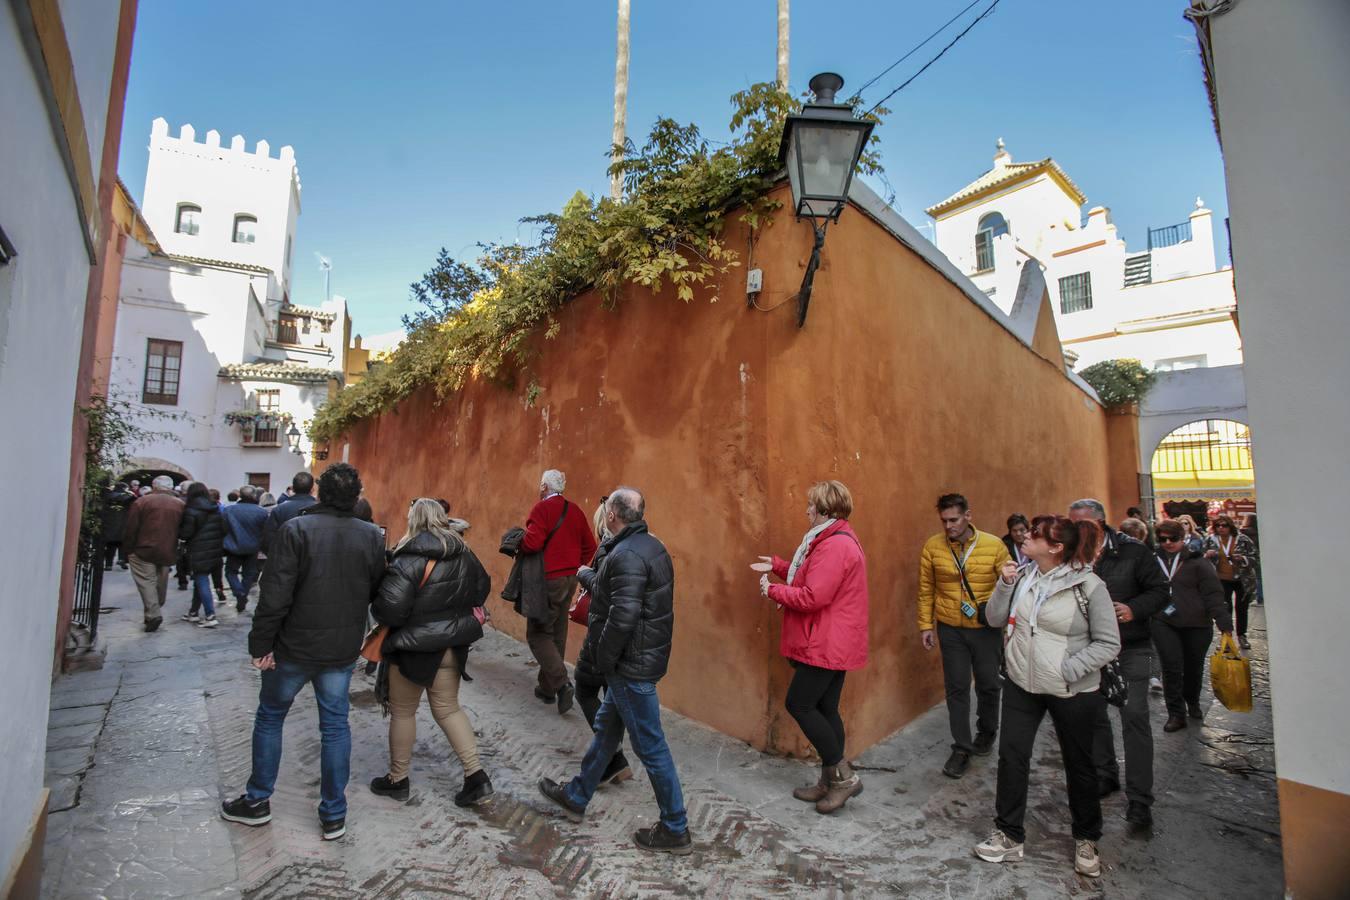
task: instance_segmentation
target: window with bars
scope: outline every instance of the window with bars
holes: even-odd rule
[[[270,473],[260,473],[252,472],[246,474],[248,484],[259,489],[264,492],[270,492]]]
[[[991,212],[981,217],[978,223],[975,243],[976,257],[976,272],[983,272],[991,271],[995,268],[994,239],[998,236],[1008,234],[1009,230],[1008,224],[1002,215],[997,212]]]
[[[1091,275],[1087,272],[1059,278],[1059,285],[1061,313],[1066,314],[1092,309]]]
[[[257,410],[260,414],[274,417],[280,415],[280,389],[259,389],[255,394]],[[280,421],[276,418],[270,418],[261,421],[255,425],[252,438],[252,443],[277,443],[280,439]]]
[[[153,339],[149,339],[147,343],[147,356],[143,386],[142,402],[149,404],[170,405],[177,405],[182,361],[182,342]]]
[[[277,333],[277,341],[281,343],[294,344],[298,343],[299,329],[300,324],[299,317],[288,315],[283,315],[279,317]]]
[[[233,242],[251,244],[255,243],[257,219],[250,215],[241,214],[235,216]]]
[[[199,233],[200,225],[201,207],[191,204],[179,204],[175,225],[175,232],[194,236]]]

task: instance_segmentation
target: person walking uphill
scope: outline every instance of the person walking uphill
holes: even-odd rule
[[[323,839],[336,839],[345,833],[346,806],[345,789],[349,779],[351,740],[348,720],[350,679],[365,635],[368,609],[385,569],[385,546],[379,527],[356,518],[351,512],[362,490],[358,471],[347,463],[330,464],[319,479],[319,501],[286,523],[269,546],[268,561],[261,582],[261,595],[247,643],[254,666],[263,672],[252,738],[252,772],[244,795],[222,804],[222,819],[257,827],[271,821],[270,803],[281,759],[283,724],[295,697],[307,682],[313,684],[321,734],[321,801],[318,812]]]
[[[192,576],[194,595],[190,610],[183,618],[204,628],[218,627],[212,595],[212,573],[220,566],[224,553],[225,525],[218,503],[210,498],[208,487],[200,482],[192,482],[186,493],[186,502],[178,537],[184,542],[188,569]],[[199,620],[196,611],[200,608],[203,613]]]
[[[235,598],[237,611],[242,613],[246,607],[249,594],[259,575],[259,553],[262,548],[262,538],[265,525],[269,517],[268,511],[258,505],[259,489],[252,485],[244,485],[239,492],[239,500],[224,510],[223,515],[226,527],[224,550],[226,554],[225,574]]]
[[[790,562],[780,557],[762,557],[751,568],[761,573],[760,592],[784,610],[780,651],[796,669],[787,693],[786,707],[822,759],[822,770],[818,784],[793,790],[793,797],[814,804],[818,813],[831,814],[863,790],[863,783],[844,758],[846,736],[838,708],[846,672],[866,665],[868,653],[868,627],[869,605],[866,560],[859,542],[847,520],[854,507],[848,488],[837,480],[815,483],[807,492],[809,528]],[[787,583],[771,585],[768,572]]]
[[[1002,631],[986,625],[983,608],[996,584],[1002,564],[1010,558],[1001,538],[975,529],[966,497],[953,493],[940,496],[936,505],[944,530],[928,539],[923,547],[919,566],[918,623],[925,651],[940,645],[950,726],[954,744],[942,772],[952,778],[961,778],[968,767],[971,754],[988,755],[993,748],[998,727],[999,669],[1002,653]],[[977,698],[976,733],[972,741],[970,717],[970,687],[973,673]]]
[[[667,672],[673,635],[674,577],[672,560],[663,543],[649,533],[644,517],[646,503],[639,491],[621,486],[608,496],[606,526],[613,535],[603,546],[604,556],[597,569],[583,568],[578,576],[592,597],[583,653],[593,659],[596,672],[606,678],[607,689],[595,721],[594,736],[584,756],[580,773],[564,786],[547,777],[539,780],[539,790],[571,819],[580,822],[618,747],[625,729],[654,789],[660,810],[659,824],[637,830],[632,839],[641,850],[688,855],[692,850],[681,786],[662,728],[656,684]]]
[[[395,548],[372,608],[375,620],[389,629],[381,647],[383,659],[379,681],[387,680],[390,762],[388,773],[373,780],[370,787],[377,794],[405,801],[410,793],[409,765],[416,736],[416,713],[425,689],[433,717],[449,740],[464,769],[464,784],[453,800],[461,808],[482,802],[493,793],[491,782],[480,764],[473,727],[457,700],[461,679],[466,679],[469,646],[483,636],[481,611],[490,590],[490,577],[454,528],[438,501],[421,497],[409,508],[407,532]]]
[[[598,546],[584,511],[564,497],[565,474],[551,468],[541,475],[538,500],[529,512],[520,549],[521,554],[542,553],[547,597],[547,612],[541,617],[527,617],[526,637],[529,648],[539,665],[538,681],[534,694],[544,703],[556,703],[560,715],[572,707],[575,691],[568,678],[565,661],[569,606],[577,584],[576,574],[579,568],[593,558]]]
[[[151,492],[135,500],[129,507],[123,533],[123,540],[134,581],[143,602],[145,632],[154,632],[162,624],[162,609],[166,601],[170,567],[176,562],[179,529],[185,505],[173,492],[173,481],[167,476],[158,476],[151,482]]]

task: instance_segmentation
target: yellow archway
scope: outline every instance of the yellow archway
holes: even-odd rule
[[[1255,483],[1251,452],[1250,428],[1233,420],[1209,419],[1190,423],[1172,431],[1160,442],[1153,455],[1150,467],[1155,497],[1160,502],[1168,500],[1199,500],[1254,499]]]

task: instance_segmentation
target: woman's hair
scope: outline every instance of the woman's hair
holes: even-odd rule
[[[1006,526],[1010,533],[1015,525],[1020,524],[1030,530],[1030,522],[1024,514],[1018,513],[1013,513],[1006,521]]]
[[[1146,543],[1148,535],[1148,528],[1145,522],[1138,518],[1134,517],[1124,519],[1120,524],[1119,530],[1129,536],[1142,543]]]
[[[1185,529],[1181,522],[1177,520],[1166,520],[1158,523],[1155,527],[1155,534],[1160,541],[1164,539],[1177,539],[1184,538],[1185,534]]]
[[[847,520],[853,509],[852,497],[848,489],[842,482],[835,480],[817,482],[808,491],[807,497],[809,502],[819,514],[832,518]]]
[[[258,502],[261,507],[271,507],[276,505],[276,497],[270,492],[264,492],[260,497]]]
[[[1095,520],[1082,520],[1075,522],[1064,516],[1040,515],[1031,521],[1031,535],[1052,544],[1060,544],[1064,547],[1061,562],[1079,568],[1091,566],[1097,555],[1103,531]]]
[[[443,550],[448,553],[451,548],[464,548],[463,540],[450,526],[448,518],[437,500],[429,498],[417,498],[410,507],[408,514],[408,531],[395,547],[396,552],[421,533],[429,533],[441,541]]]
[[[1214,527],[1217,528],[1222,525],[1226,525],[1231,533],[1237,533],[1237,528],[1232,518],[1227,515],[1220,515],[1215,517],[1214,522]]]
[[[186,500],[191,500],[197,497],[204,497],[209,499],[209,490],[205,484],[201,482],[191,482],[185,493]]]
[[[1176,517],[1175,521],[1181,523],[1183,527],[1188,529],[1192,534],[1199,534],[1200,530],[1193,517],[1188,514],[1183,514]]]
[[[598,541],[602,542],[607,539],[610,535],[605,524],[608,496],[603,496],[592,517],[593,530]]]
[[[368,522],[373,522],[373,509],[371,503],[365,498],[360,496],[357,500],[352,509],[352,515],[356,518]]]

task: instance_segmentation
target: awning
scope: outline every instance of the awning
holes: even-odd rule
[[[1174,472],[1164,473],[1154,472],[1152,476],[1155,496],[1224,497],[1255,496],[1254,473],[1252,469],[1233,469],[1235,470]]]

